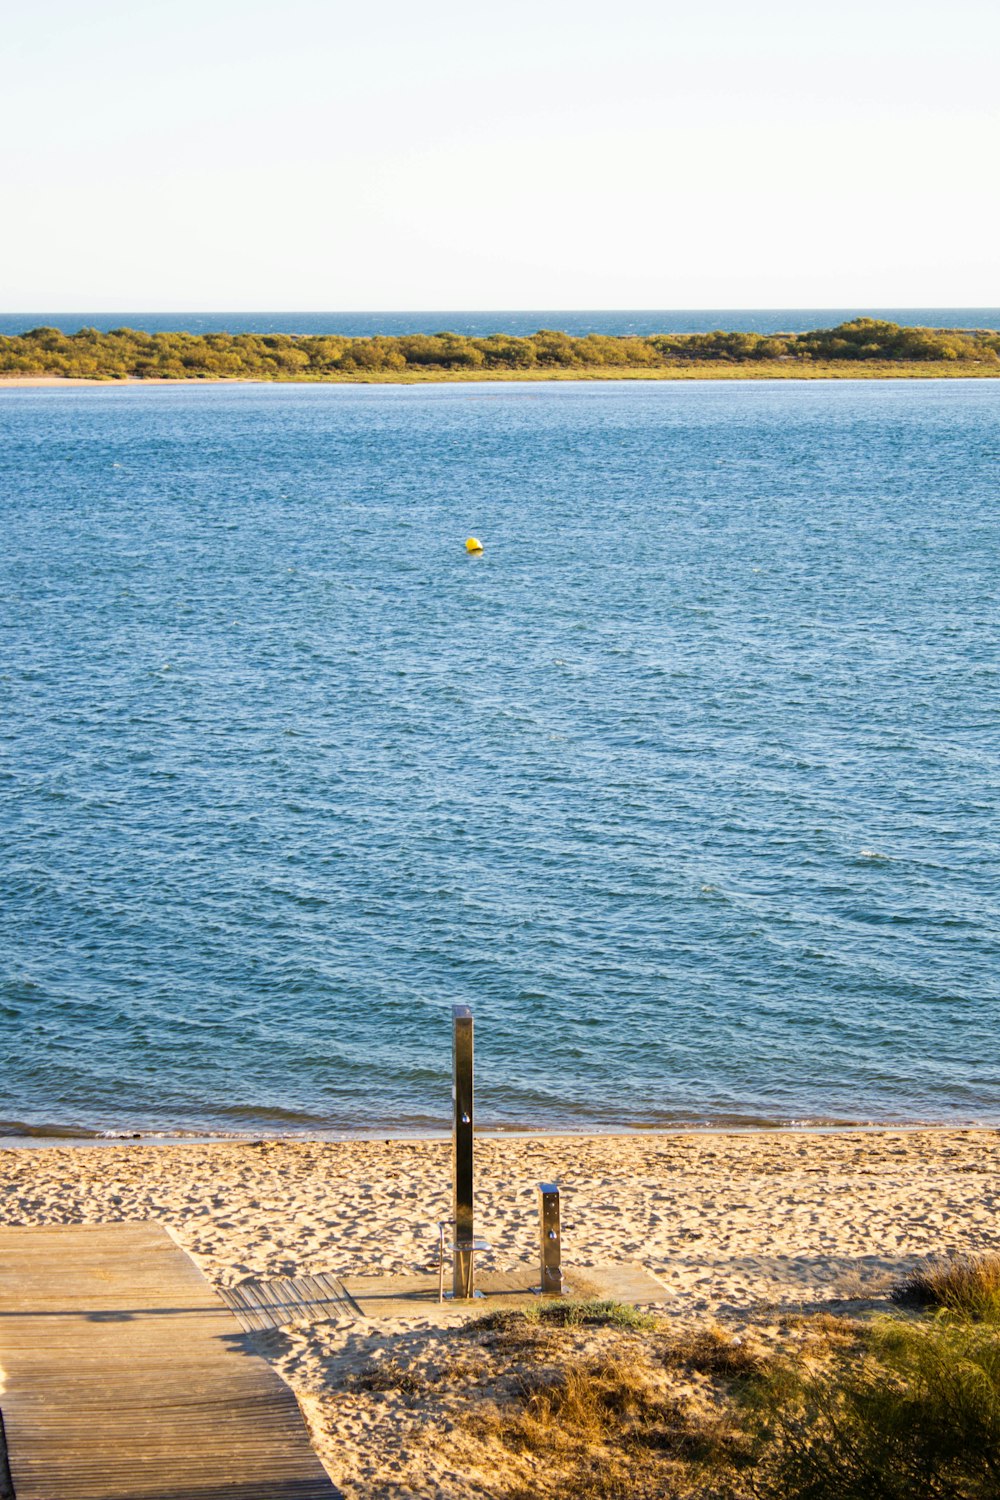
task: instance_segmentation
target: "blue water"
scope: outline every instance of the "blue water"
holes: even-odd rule
[[[368,1130],[443,1125],[448,1117],[449,1005],[472,1003],[477,1019],[480,1124],[590,1126],[712,1121],[1000,1119],[1000,628],[997,609],[1000,383],[849,382],[249,387],[5,391],[0,398],[0,1006],[5,1044],[1,1116],[39,1129]],[[480,560],[463,549],[470,531],[486,544]]]
[[[182,313],[119,312],[111,313],[63,312],[0,314],[0,335],[11,336],[39,326],[58,327],[68,334],[86,326],[105,331],[125,326],[151,333],[182,330],[197,334],[219,331],[235,333],[343,334],[353,337],[447,331],[483,338],[497,331],[526,337],[541,328],[555,328],[580,336],[593,332],[609,335],[703,332],[721,329],[768,333],[808,331],[837,325],[858,316],[871,316],[905,325],[953,328],[1000,328],[1000,308],[879,308],[856,307],[836,309],[576,310],[354,312],[236,312]]]

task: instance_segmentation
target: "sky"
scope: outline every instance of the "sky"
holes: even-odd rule
[[[802,0],[506,1],[500,6],[453,0],[269,0],[86,0],[0,0],[0,310],[289,310],[991,306],[1000,303],[1000,89],[1000,7],[995,0]]]

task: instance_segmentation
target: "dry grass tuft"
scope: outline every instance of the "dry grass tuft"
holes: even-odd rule
[[[516,1485],[506,1490],[509,1500],[537,1500],[542,1493],[557,1500],[664,1500],[668,1496],[694,1493],[691,1475],[710,1462],[717,1479],[721,1478],[735,1439],[721,1420],[696,1415],[688,1404],[672,1395],[659,1372],[642,1355],[626,1359],[611,1357],[570,1362],[556,1373],[523,1380],[515,1400],[480,1412],[473,1422],[480,1437],[534,1460],[544,1478],[528,1486]]]
[[[854,1317],[826,1312],[801,1315],[790,1315],[784,1321],[784,1327],[801,1335],[804,1340],[803,1349],[813,1353],[828,1353],[860,1352],[863,1348],[870,1325]]]
[[[659,1318],[616,1302],[568,1301],[533,1304],[523,1310],[497,1310],[467,1324],[461,1332],[475,1339],[493,1353],[537,1363],[543,1362],[556,1353],[565,1352],[567,1331],[593,1329],[621,1332],[650,1333],[660,1328]]]
[[[467,1325],[460,1332],[474,1337],[491,1356],[517,1361],[532,1363],[544,1362],[549,1356],[563,1349],[562,1331],[552,1324],[519,1312],[494,1312]]]
[[[913,1273],[892,1290],[892,1300],[903,1306],[939,1308],[956,1315],[986,1322],[1000,1322],[1000,1254],[988,1254],[979,1256],[965,1255],[937,1261]]]
[[[765,1375],[769,1366],[767,1358],[742,1336],[732,1336],[717,1326],[708,1328],[672,1341],[667,1345],[663,1356],[665,1364],[679,1366],[716,1378],[727,1380],[744,1380]]]
[[[523,1309],[494,1311],[467,1324],[465,1331],[474,1334],[509,1328],[519,1324],[532,1324],[559,1327],[605,1327],[654,1332],[660,1325],[660,1318],[633,1306],[610,1300],[560,1300],[535,1302]]]
[[[597,1443],[613,1432],[616,1437],[641,1438],[645,1442],[677,1429],[679,1419],[676,1404],[664,1396],[645,1362],[626,1362],[616,1357],[569,1365],[551,1380],[540,1380],[525,1387],[523,1408],[513,1430],[521,1431],[525,1425],[555,1430],[561,1436],[571,1429],[575,1437],[585,1437]]]
[[[409,1395],[421,1394],[426,1390],[428,1382],[420,1375],[404,1368],[394,1358],[370,1366],[353,1377],[349,1383],[351,1389],[367,1392],[397,1392]]]

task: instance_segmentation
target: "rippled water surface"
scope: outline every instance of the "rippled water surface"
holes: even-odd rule
[[[1000,383],[961,382],[225,387],[0,391],[0,868],[4,1118],[41,1128],[347,1130],[446,1123],[451,1002],[472,1003],[477,1018],[480,1123],[603,1126],[636,1122],[1000,1118],[998,502],[1000,480]],[[486,544],[481,559],[464,553],[470,531]]]

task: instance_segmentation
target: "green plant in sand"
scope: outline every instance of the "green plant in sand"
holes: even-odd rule
[[[761,1500],[995,1500],[1000,1493],[1000,1340],[992,1327],[939,1317],[931,1322],[884,1319],[869,1330],[863,1354],[841,1355],[817,1375],[788,1364],[751,1389],[748,1396],[748,1429],[753,1439],[754,1464],[744,1476],[745,1491]]]
[[[956,1316],[989,1322],[1000,1322],[1000,1255],[963,1255],[939,1259],[916,1271],[902,1281],[893,1291],[893,1300],[903,1306],[940,1308]]]

